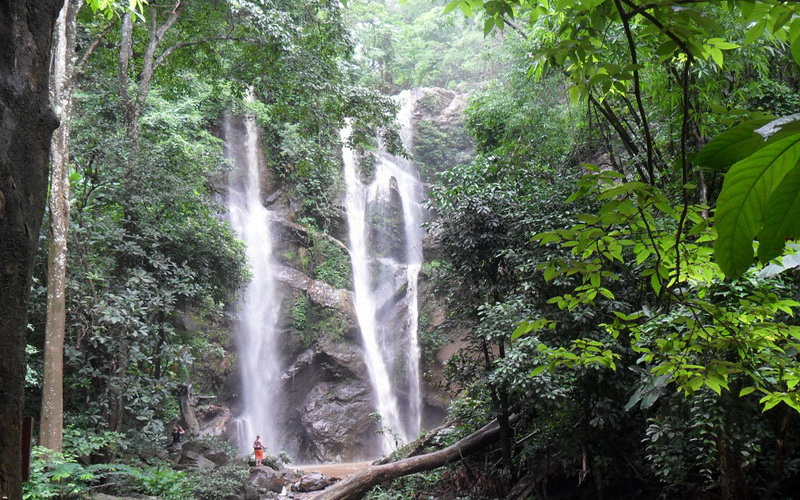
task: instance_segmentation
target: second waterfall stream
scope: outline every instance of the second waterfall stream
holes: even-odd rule
[[[418,172],[412,162],[390,154],[382,147],[376,158],[374,172],[368,181],[363,180],[355,152],[347,145],[351,132],[349,126],[340,132],[343,143],[344,178],[346,185],[346,208],[354,282],[355,306],[363,344],[365,358],[385,439],[381,441],[381,453],[388,453],[400,444],[414,439],[421,429],[420,355],[418,337],[418,309],[417,286],[419,272],[423,261],[422,250],[424,211],[422,204],[423,191]],[[400,133],[404,146],[409,152],[412,148],[411,118],[414,102],[411,92],[405,91],[398,96]]]

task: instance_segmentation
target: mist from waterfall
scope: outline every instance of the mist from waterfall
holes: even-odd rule
[[[263,206],[262,172],[258,146],[258,134],[255,120],[251,117],[238,118],[226,118],[224,126],[226,157],[232,160],[235,167],[229,178],[228,193],[228,208],[232,225],[238,236],[245,244],[251,279],[240,300],[239,307],[240,316],[237,332],[237,350],[240,369],[243,409],[239,417],[238,444],[241,450],[248,453],[256,435],[260,435],[268,450],[278,452],[281,438],[274,422],[283,397],[277,389],[280,375],[279,348],[276,328],[281,300],[277,293],[270,212]]]
[[[412,163],[405,159],[391,155],[382,147],[377,158],[372,182],[366,184],[360,180],[355,153],[345,145],[351,133],[349,126],[342,131],[344,176],[347,188],[346,205],[354,283],[355,305],[368,369],[382,426],[390,434],[382,442],[382,452],[389,453],[399,441],[408,442],[418,435],[421,425],[420,354],[418,338],[418,275],[423,261],[422,252],[423,223],[425,214],[421,203],[423,192],[418,173]],[[403,143],[407,150],[411,150],[411,115],[414,100],[407,90],[397,97],[400,108],[398,115]]]

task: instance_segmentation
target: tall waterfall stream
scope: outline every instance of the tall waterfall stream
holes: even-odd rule
[[[351,132],[348,126],[342,131],[344,174],[346,186],[346,206],[354,280],[355,304],[368,369],[382,426],[388,438],[382,441],[382,452],[389,452],[399,442],[409,442],[419,433],[421,422],[421,400],[419,372],[417,280],[422,261],[422,245],[423,229],[422,186],[413,163],[382,150],[377,157],[373,179],[368,185],[361,181],[355,154],[346,144]],[[411,149],[411,115],[414,100],[407,90],[399,96],[401,133],[405,148]],[[389,310],[398,293],[405,285],[405,322],[398,328],[389,321]],[[393,207],[401,209],[402,228],[393,226]]]
[[[278,414],[275,402],[282,400],[277,388],[281,369],[279,362],[281,346],[277,342],[277,325],[281,298],[277,293],[270,212],[263,205],[260,161],[258,150],[258,134],[255,120],[246,116],[241,127],[235,127],[233,118],[225,119],[226,156],[234,161],[235,169],[229,180],[228,208],[232,225],[240,239],[245,243],[247,258],[252,278],[241,299],[237,343],[243,401],[243,412],[239,419],[238,445],[241,450],[249,450],[256,435],[260,435],[269,450],[278,450],[280,433],[273,418]]]

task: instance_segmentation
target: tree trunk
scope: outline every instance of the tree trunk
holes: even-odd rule
[[[0,487],[0,498],[19,500],[22,496],[22,444],[21,433],[23,410],[27,309],[34,255],[46,199],[50,136],[58,123],[48,104],[48,83],[52,30],[62,0],[0,0],[0,151],[0,319],[0,351],[4,354],[0,366]]]
[[[58,452],[62,451],[63,419],[63,354],[65,331],[65,300],[68,228],[70,215],[69,154],[69,141],[72,110],[73,80],[72,76],[75,62],[75,35],[77,23],[77,15],[83,0],[64,0],[64,5],[56,21],[50,83],[51,102],[54,108],[59,111],[61,123],[54,133],[51,145],[50,216],[47,287],[47,305],[44,356],[44,369],[40,431],[39,435],[40,445]]]
[[[193,409],[194,398],[191,383],[187,383],[180,388],[179,393],[179,402],[182,416],[187,425],[190,435],[195,436],[199,436],[200,432],[199,424]]]
[[[497,419],[500,430],[500,434],[501,456],[504,468],[509,474],[512,479],[516,479],[517,475],[512,458],[514,433],[511,425],[510,418],[508,389],[504,386],[497,387],[498,414]],[[505,358],[505,346],[502,339],[499,344],[499,355],[501,359]]]
[[[310,498],[314,500],[353,500],[361,498],[369,489],[381,483],[414,473],[431,470],[459,460],[468,455],[482,449],[498,439],[500,432],[500,427],[497,421],[493,421],[474,433],[446,448],[423,455],[408,458],[392,463],[381,465],[373,465],[351,476]]]

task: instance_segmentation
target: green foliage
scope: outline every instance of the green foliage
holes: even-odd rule
[[[302,293],[297,296],[293,302],[291,310],[292,327],[296,330],[302,332],[308,328],[308,322],[309,310],[311,306],[310,302],[306,294]]]
[[[313,270],[312,276],[316,279],[324,281],[339,289],[348,289],[352,287],[351,282],[351,268],[349,255],[346,250],[329,239],[315,234],[311,251]]]
[[[35,447],[32,453],[31,474],[31,481],[24,484],[23,498],[34,500],[52,498],[75,498],[82,493],[89,491],[94,482],[109,472],[109,466],[85,466],[63,455],[55,453],[43,447]]]
[[[738,274],[752,264],[753,238],[759,237],[759,259],[780,255],[785,237],[795,237],[795,220],[789,220],[798,186],[789,174],[796,162],[792,141],[797,132],[790,124],[766,141],[755,132],[773,119],[763,111],[792,109],[797,70],[784,62],[800,28],[794,5],[770,1],[710,3],[614,1],[457,1],[445,8],[479,15],[486,32],[510,28],[528,37],[526,70],[533,79],[474,98],[469,120],[481,156],[469,166],[449,170],[431,194],[445,222],[438,225],[450,272],[468,285],[451,291],[470,330],[467,350],[453,360],[450,371],[469,397],[457,413],[481,422],[502,412],[504,394],[521,417],[520,428],[530,432],[520,460],[530,459],[529,471],[559,463],[591,468],[597,487],[607,496],[660,484],[667,495],[745,496],[792,489],[782,468],[785,446],[765,446],[764,436],[784,442],[774,423],[798,410],[796,284],[791,278],[759,278],[751,271],[732,283],[723,280],[733,267],[730,257],[714,262],[714,244],[737,254]],[[567,165],[586,162],[585,175],[568,201],[547,199],[560,191],[548,185],[550,168],[562,176]],[[552,132],[535,136],[540,127],[576,113],[578,105],[582,116],[568,133],[586,144],[562,149]],[[531,89],[552,76],[551,98],[563,87],[575,107],[558,109],[559,99],[539,98]],[[707,218],[720,186],[720,170],[728,168],[714,223]],[[646,449],[643,465],[620,465]],[[745,124],[708,142],[718,131],[744,120]],[[539,248],[532,248],[519,235],[532,236]],[[695,156],[693,146],[707,142],[706,150]],[[776,95],[774,109],[764,95]],[[734,250],[728,238],[738,236]],[[557,76],[568,77],[564,88]]]
[[[191,442],[199,444],[202,449],[211,450],[221,450],[231,459],[236,459],[239,455],[239,450],[228,441],[219,436],[204,435],[199,437],[193,437]]]
[[[659,107],[655,102],[648,107],[644,102],[648,91],[645,84],[657,90],[663,62],[672,66],[679,93],[667,89],[660,101],[682,108],[682,122],[674,124],[681,128],[679,165],[685,181],[689,176],[686,151],[689,126],[703,128],[699,117],[689,116],[689,88],[693,80],[705,80],[709,73],[727,71],[733,74],[749,71],[768,72],[760,64],[771,48],[759,40],[766,35],[790,43],[795,48],[800,22],[790,22],[798,7],[769,0],[738,4],[731,2],[713,6],[702,3],[691,9],[671,9],[671,2],[642,6],[605,0],[593,2],[548,2],[529,1],[469,2],[458,0],[447,5],[446,12],[459,7],[470,17],[475,11],[483,13],[485,32],[503,28],[506,20],[526,15],[533,33],[555,28],[556,35],[539,37],[531,72],[541,77],[549,67],[566,68],[571,82],[570,97],[574,103],[585,102],[611,124],[628,153],[634,158],[646,149],[646,159],[633,162],[641,179],[654,185],[656,180],[657,154],[663,132],[649,123],[647,115]],[[719,234],[717,257],[727,276],[739,276],[750,266],[752,241],[765,221],[771,221],[759,239],[767,243],[760,252],[761,260],[770,260],[781,253],[783,237],[796,237],[798,229],[785,219],[764,218],[764,210],[768,204],[774,209],[770,216],[779,216],[792,206],[797,190],[792,176],[786,176],[795,164],[791,140],[781,145],[768,146],[753,153],[749,146],[737,145],[737,150],[745,148],[749,154],[726,177],[716,216]],[[634,118],[645,142],[638,145],[619,117],[629,112]],[[702,98],[717,99],[721,88],[702,83],[708,92]],[[628,112],[611,104],[619,97],[627,101]],[[750,59],[736,60],[737,50],[745,46]],[[735,60],[730,69],[724,53],[729,51]],[[787,181],[781,190],[776,189],[785,176]],[[774,191],[777,197],[771,204],[768,200]],[[627,49],[631,60],[623,61]],[[634,97],[635,105],[626,95]]]
[[[419,314],[419,341],[422,366],[429,366],[436,362],[436,355],[441,348],[450,340],[450,332],[441,326],[434,328],[431,325],[431,314],[429,306],[427,304]]]
[[[719,461],[731,460],[729,472],[734,480],[745,481],[745,475],[751,478],[761,470],[766,476],[776,457],[763,453],[770,448],[769,433],[761,420],[750,418],[755,400],[742,399],[730,394],[719,396],[706,389],[691,399],[671,397],[668,405],[662,405],[653,417],[649,419],[643,440],[649,467],[664,486],[664,494],[687,495],[687,484],[697,495],[714,489],[720,481]]]
[[[83,432],[73,427],[67,427],[64,433],[64,453],[57,453],[43,447],[34,447],[32,454],[31,469],[31,480],[24,485],[23,498],[33,500],[51,498],[76,498],[88,491],[98,482],[108,479],[120,471],[120,467],[112,464],[87,464],[90,456],[102,450],[117,449],[122,443],[123,436],[119,433],[109,432],[95,435]]]
[[[249,473],[249,469],[246,464],[239,462],[233,462],[220,467],[217,467],[210,471],[203,471],[198,469],[187,472],[185,480],[186,488],[192,492],[193,498],[200,500],[214,500],[238,493],[247,480]]]
[[[480,92],[473,93],[470,97],[470,106],[467,111],[467,124],[476,141],[477,150],[487,156],[493,156],[504,162],[534,171],[549,170],[565,161],[567,155],[574,147],[578,131],[568,105],[563,99],[564,90],[562,82],[554,77],[543,79],[532,86],[525,75],[517,69],[508,73],[509,82],[495,81]],[[513,50],[521,53],[528,47],[520,42]],[[506,86],[510,84],[521,91],[509,92]]]
[[[29,361],[26,365],[25,382],[26,387],[40,387],[42,383],[42,363],[33,363]],[[26,347],[26,354],[29,359],[33,356],[41,352],[34,346],[27,344]]]
[[[321,339],[329,339],[333,341],[338,341],[344,338],[344,334],[348,323],[347,319],[343,314],[332,308],[313,303],[305,293],[300,293],[294,300],[291,311],[293,329],[299,337],[304,347],[312,346]]]
[[[211,333],[219,330],[205,326],[194,332],[183,320],[190,311],[196,315],[195,324],[216,325],[226,317],[225,308],[244,279],[244,250],[220,215],[226,209],[212,200],[214,178],[228,167],[222,156],[222,143],[206,130],[211,120],[203,103],[214,89],[198,80],[193,92],[171,102],[159,88],[151,90],[148,110],[142,118],[142,148],[137,169],[130,170],[127,147],[119,130],[106,114],[107,95],[99,85],[96,92],[81,93],[77,101],[84,113],[73,122],[74,176],[67,290],[68,303],[65,392],[67,412],[82,416],[82,422],[94,428],[120,424],[111,420],[126,416],[131,427],[151,444],[164,436],[164,422],[173,419],[178,412],[173,391],[188,378],[194,357],[204,355],[212,348]],[[105,83],[103,75],[95,74],[91,77]]]
[[[142,469],[126,466],[121,469],[128,474],[130,480],[134,486],[134,490],[149,495],[157,496],[166,500],[178,500],[185,499],[188,486],[187,478],[185,473],[166,466],[158,465],[160,466],[148,467]]]
[[[147,0],[130,0],[126,2],[119,2],[115,0],[86,0],[86,4],[90,7],[93,13],[96,14],[99,12],[109,19],[111,19],[115,16],[128,10],[137,14],[141,14],[147,4]]]
[[[287,453],[281,450],[277,455],[265,454],[265,459],[261,462],[266,466],[271,468],[274,470],[280,470],[284,465],[292,462],[292,457]]]
[[[278,457],[279,461],[283,464],[289,464],[293,462],[293,458],[286,452],[284,451],[280,451],[278,455]]]
[[[412,500],[418,498],[428,492],[434,491],[437,483],[441,478],[442,473],[439,469],[431,472],[413,474],[394,480],[388,485],[373,487],[364,498],[367,500]]]
[[[672,207],[665,196],[647,185],[635,182],[618,183],[619,175],[612,171],[586,175],[580,185],[584,191],[604,202],[597,214],[582,214],[577,217],[584,222],[573,227],[539,234],[535,238],[543,244],[557,243],[570,250],[572,259],[552,261],[541,266],[548,281],[563,275],[577,275],[582,283],[569,293],[549,299],[561,309],[572,310],[603,296],[612,299],[614,294],[603,285],[622,278],[610,268],[614,261],[635,261],[639,277],[647,278],[654,294],[668,300],[659,304],[657,300],[632,314],[615,311],[613,320],[605,323],[606,330],[615,339],[624,334],[631,339],[633,349],[641,354],[640,362],[652,363],[653,374],[678,384],[679,389],[691,395],[705,385],[718,394],[730,387],[731,377],[744,377],[743,384],[762,390],[764,408],[768,409],[782,402],[799,410],[794,362],[783,354],[800,346],[791,316],[798,305],[781,286],[756,280],[729,285],[737,288],[736,302],[720,292],[722,272],[711,259],[714,236],[702,214],[704,207],[690,207],[685,211]],[[613,358],[604,360],[599,346],[576,345],[581,362],[614,365]],[[687,239],[675,242],[674,227],[684,221],[687,225]],[[555,363],[576,362],[576,357],[556,357]]]
[[[726,276],[740,276],[753,264],[753,239],[758,236],[758,255],[760,260],[765,263],[783,253],[785,239],[800,237],[800,228],[791,214],[795,212],[800,184],[800,170],[797,166],[800,159],[800,134],[796,134],[797,124],[791,118],[766,123],[762,120],[746,122],[718,136],[705,147],[698,160],[717,168],[730,166],[718,200],[715,218],[719,241],[715,247],[715,255]],[[722,155],[714,152],[724,151]]]

